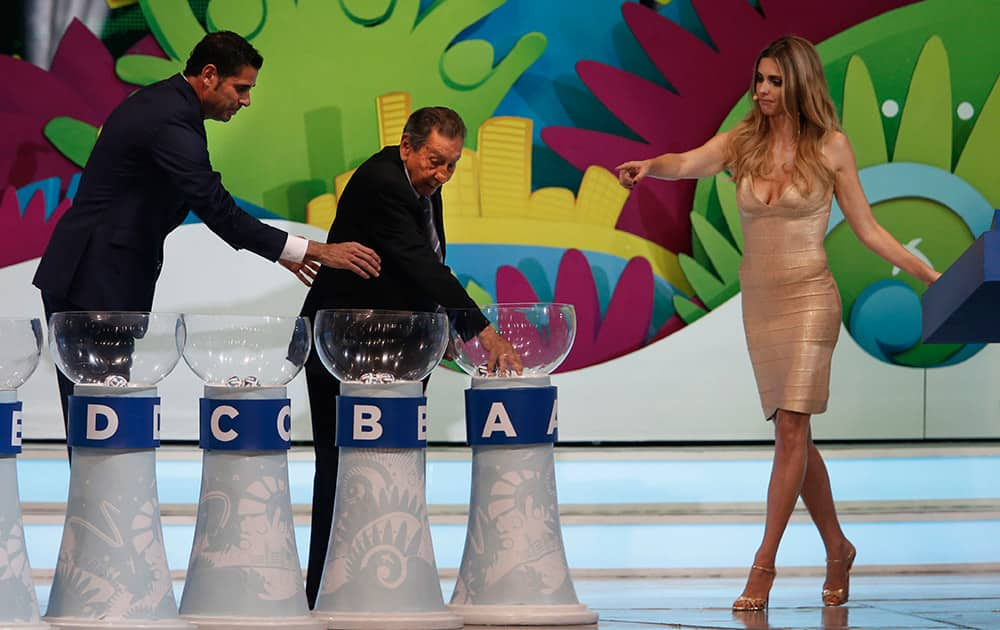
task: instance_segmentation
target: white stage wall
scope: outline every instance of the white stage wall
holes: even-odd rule
[[[639,351],[606,363],[552,377],[560,395],[560,440],[566,442],[759,440],[771,438],[771,425],[763,421],[743,334],[738,296],[692,325]],[[843,329],[834,356],[829,411],[813,420],[814,437],[821,439],[999,438],[1000,431],[1000,350],[990,345],[973,358],[956,366],[924,370],[887,365],[867,355]],[[159,311],[289,315],[297,314],[306,291],[286,270],[249,253],[234,251],[200,224],[180,226],[166,241],[164,269],[158,287],[154,308]],[[161,385],[163,440],[197,440],[197,408],[202,386],[182,361]],[[63,437],[53,364],[46,349],[37,373],[21,388],[27,439]],[[464,442],[463,390],[468,384],[467,376],[439,368],[432,378],[429,393],[430,440]],[[29,283],[38,260],[0,269],[1,316],[43,317],[39,292]],[[304,377],[300,374],[288,387],[294,410],[293,439],[311,438]],[[308,225],[270,220],[276,226],[320,241],[326,233]]]

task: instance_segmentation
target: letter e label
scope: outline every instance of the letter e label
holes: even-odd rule
[[[22,412],[15,410],[12,415],[11,438],[11,446],[17,447],[22,445],[22,427],[23,423],[22,416]]]
[[[426,405],[419,405],[417,413],[417,440],[427,440],[427,414]]]
[[[160,404],[153,405],[152,422],[152,434],[153,440],[159,440],[160,438],[161,423],[160,420]]]

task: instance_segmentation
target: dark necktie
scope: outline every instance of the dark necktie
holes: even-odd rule
[[[425,220],[427,223],[430,243],[435,254],[439,261],[443,261],[443,257],[441,245],[434,221],[433,210],[433,206],[430,197],[423,196],[421,199],[424,209]]]

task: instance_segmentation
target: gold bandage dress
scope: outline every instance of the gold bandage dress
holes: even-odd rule
[[[740,213],[744,244],[744,252],[739,274],[741,284],[743,317],[746,338],[765,418],[772,419],[778,409],[813,414],[825,412],[827,405],[832,354],[840,331],[842,306],[838,290],[828,266],[824,243],[831,207],[832,191],[819,189],[804,197],[794,185],[787,186],[770,206],[755,195],[751,178],[745,176],[737,187],[737,203]]]

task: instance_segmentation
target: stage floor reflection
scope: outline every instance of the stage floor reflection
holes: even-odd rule
[[[953,628],[1000,629],[1000,573],[973,573],[877,576],[861,575],[851,581],[851,601],[844,607],[826,608],[820,601],[821,577],[779,577],[772,592],[769,611],[759,613],[733,613],[729,606],[742,587],[742,580],[733,578],[575,578],[579,599],[600,614],[599,625],[572,627],[607,630],[648,630],[657,628],[790,629],[899,628],[912,629]],[[46,608],[49,584],[39,584],[38,592],[42,610]],[[452,593],[453,580],[442,580],[444,594]],[[182,582],[175,582],[175,593],[180,598]],[[504,630],[498,626],[489,626],[488,630]],[[465,626],[469,630],[487,627]]]

